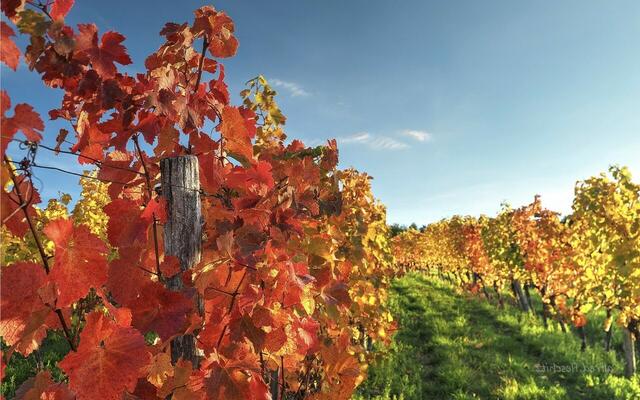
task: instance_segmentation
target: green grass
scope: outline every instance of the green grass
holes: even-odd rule
[[[603,335],[599,330],[604,316],[600,312],[589,316],[593,324],[587,331],[592,342],[586,352],[580,352],[580,342],[575,334],[561,332],[557,326],[545,330],[539,318],[525,314],[509,304],[503,311],[483,299],[459,293],[449,285],[427,276],[411,275],[394,282],[390,304],[401,327],[395,338],[389,353],[370,368],[368,378],[359,389],[356,399],[463,399],[546,400],[565,399],[612,400],[617,399],[640,400],[640,378],[628,379],[622,377],[623,365],[619,354],[602,350]],[[620,336],[614,335],[614,350],[620,346]],[[539,299],[533,299],[540,311]]]
[[[64,379],[64,373],[57,367],[57,363],[71,350],[64,336],[53,331],[44,339],[40,348],[27,357],[25,357],[15,351],[6,367],[5,372],[5,377],[2,381],[1,386],[1,394],[6,398],[12,398],[15,394],[16,389],[25,381],[29,378],[35,376],[38,370],[47,370],[51,371],[53,379],[57,381]],[[6,348],[3,343],[2,348]]]
[[[389,352],[370,368],[368,378],[359,389],[356,399],[400,400],[421,399],[458,399],[549,400],[566,399],[613,400],[617,399],[640,400],[640,377],[629,380],[622,377],[621,340],[619,329],[612,338],[614,351],[607,353],[602,350],[604,335],[601,328],[604,318],[604,312],[590,312],[587,330],[590,345],[586,352],[580,352],[580,342],[575,334],[561,332],[557,326],[545,330],[538,318],[525,314],[511,305],[503,310],[481,298],[457,292],[455,288],[434,278],[420,275],[410,275],[394,282],[391,299],[392,310],[401,327],[396,336]],[[70,350],[62,335],[52,333],[38,350],[27,358],[15,353],[7,367],[2,385],[2,395],[10,399],[18,386],[38,369],[50,369],[56,380],[65,378],[55,364]],[[534,306],[539,311],[541,307],[539,298],[533,297]]]

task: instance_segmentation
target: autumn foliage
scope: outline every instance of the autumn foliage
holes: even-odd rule
[[[168,23],[159,31],[165,42],[145,59],[145,71],[132,75],[119,70],[132,62],[119,32],[102,32],[92,23],[67,26],[64,20],[74,0],[58,0],[42,3],[14,0],[2,1],[2,12],[12,24],[2,22],[2,62],[14,70],[21,64],[40,76],[45,86],[63,93],[60,107],[48,111],[48,118],[69,124],[57,133],[47,132],[41,114],[25,103],[12,106],[9,94],[2,90],[2,239],[6,250],[3,256],[0,335],[4,341],[3,366],[17,353],[30,356],[53,331],[64,336],[70,349],[58,365],[64,375],[57,379],[47,370],[40,371],[17,391],[17,398],[94,399],[262,399],[277,398],[347,399],[365,376],[373,342],[386,343],[395,326],[386,307],[386,289],[395,270],[387,239],[384,207],[372,197],[367,175],[351,170],[337,170],[338,152],[335,140],[313,149],[296,140],[285,144],[284,119],[274,100],[275,93],[261,75],[250,82],[240,106],[231,105],[221,58],[234,56],[238,47],[231,18],[210,6],[197,9],[191,23]],[[161,159],[186,155],[198,157],[203,219],[201,261],[186,272],[176,257],[163,254],[163,226],[170,211],[158,190]],[[95,170],[82,179],[83,193],[73,210],[67,210],[68,197],[38,207],[41,200],[33,181],[34,160],[11,161],[10,143],[20,140],[29,152],[44,146],[43,136],[82,165]],[[172,341],[186,333],[196,338],[197,360],[171,359]],[[17,31],[30,41],[26,49],[19,49],[13,39]],[[171,290],[166,283],[178,280],[183,289]]]
[[[499,304],[503,305],[502,291],[513,292],[517,300],[530,308],[531,304],[524,294],[529,288],[537,291],[543,302],[542,310],[538,310],[546,326],[551,321],[557,321],[565,331],[565,323],[575,326],[584,337],[584,327],[588,322],[586,313],[593,309],[604,309],[608,315],[603,330],[610,332],[614,320],[632,337],[639,337],[640,303],[640,185],[633,183],[629,169],[613,166],[609,173],[577,182],[571,213],[565,217],[544,207],[539,196],[535,197],[532,203],[515,209],[505,205],[495,217],[456,216],[430,224],[422,232],[408,230],[393,238],[392,246],[398,261],[404,269],[434,271],[475,293],[498,296]]]

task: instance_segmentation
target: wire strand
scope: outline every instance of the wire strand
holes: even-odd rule
[[[143,187],[136,187],[144,182],[137,183],[125,182],[92,176],[85,173],[80,173],[49,165],[44,165],[40,164],[36,161],[37,151],[40,148],[53,152],[60,152],[65,154],[74,155],[88,159],[99,169],[110,168],[135,173],[136,175],[145,176],[143,172],[138,171],[128,168],[106,164],[99,160],[70,151],[56,149],[39,143],[2,136],[1,137],[20,144],[20,149],[28,152],[21,162],[14,162],[21,166],[14,169],[17,171],[23,171],[27,176],[34,177],[41,183],[41,190],[44,189],[44,185],[40,179],[33,175],[30,169],[35,168],[59,172],[65,174],[99,181],[105,183],[110,183],[122,185],[128,189],[136,189],[144,191]],[[209,193],[201,189],[194,189],[179,185],[170,185],[171,188],[194,191],[205,197],[221,198],[221,194],[217,193]],[[31,185],[33,185],[33,181],[29,178]]]
[[[69,155],[73,155],[89,160],[98,167],[101,168],[107,167],[108,168],[126,171],[129,172],[144,176],[144,173],[133,169],[109,164],[95,158],[81,154],[76,152],[53,148],[49,146],[40,143],[1,136],[10,141],[19,143],[24,146],[42,148],[51,152],[57,153],[61,153]],[[28,148],[20,148],[23,150],[28,150]]]
[[[48,166],[33,163],[32,166],[36,168],[51,170],[54,170],[59,172],[76,176],[84,178],[87,178],[100,181],[106,183],[113,183],[120,184],[126,187],[134,187],[130,183],[126,182],[111,180],[97,177],[85,174],[83,174],[71,171],[68,171],[58,167]]]

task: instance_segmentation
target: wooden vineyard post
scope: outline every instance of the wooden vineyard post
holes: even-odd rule
[[[273,400],[275,400],[279,399],[279,368],[275,370],[270,372],[271,373],[270,380],[270,392]]]
[[[164,243],[165,255],[176,256],[180,262],[180,267],[183,272],[190,269],[200,261],[201,255],[202,225],[199,172],[197,156],[186,155],[160,160],[162,193],[166,200],[168,219],[164,226]],[[180,358],[191,361],[194,367],[198,367],[198,357],[194,335],[185,335],[173,339],[171,343],[172,363],[177,362]],[[184,285],[181,279],[180,273],[166,281],[166,285],[170,290],[179,291],[184,290]],[[198,303],[199,299],[193,299]]]
[[[636,372],[635,342],[633,333],[628,327],[623,329],[623,347],[625,359],[625,377],[632,377]]]
[[[605,329],[606,333],[604,346],[605,350],[605,351],[609,352],[611,349],[611,342],[613,331],[612,314],[612,310],[608,307],[606,316]]]
[[[528,313],[529,311],[529,305],[525,296],[523,292],[522,287],[519,281],[515,279],[513,280],[512,281],[512,288],[515,296],[520,305],[524,312]]]

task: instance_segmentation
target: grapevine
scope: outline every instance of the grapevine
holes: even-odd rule
[[[386,307],[386,291],[396,271],[387,238],[385,208],[372,196],[367,176],[354,170],[339,171],[336,141],[310,149],[297,139],[286,143],[285,119],[275,100],[276,93],[262,75],[248,81],[239,106],[231,105],[222,59],[235,55],[238,45],[232,18],[210,6],[198,8],[191,23],[168,23],[161,29],[162,45],[145,59],[145,72],[131,76],[120,68],[132,63],[122,34],[100,31],[95,24],[66,25],[64,20],[74,0],[59,0],[44,3],[26,1],[2,2],[2,11],[13,26],[2,21],[2,62],[14,70],[22,63],[41,78],[44,86],[63,93],[61,104],[48,112],[49,119],[64,121],[68,126],[53,134],[46,127],[41,114],[28,104],[11,105],[10,94],[2,90],[2,236],[6,251],[2,260],[2,310],[3,370],[17,354],[37,356],[44,339],[53,333],[64,337],[68,348],[54,371],[42,367],[16,391],[19,398],[117,399],[126,398],[155,399],[348,399],[365,376],[367,363],[374,358],[373,348],[387,344],[396,326]],[[162,159],[196,157],[198,166],[202,225],[200,261],[191,266],[165,252],[162,233],[171,211],[160,188]],[[37,186],[37,170],[44,169],[81,176],[82,194],[71,210],[67,194],[43,207]],[[39,162],[38,153],[46,150],[74,160],[89,171],[79,174]],[[175,358],[175,348],[186,335],[195,338],[195,358]],[[16,31],[30,41],[22,50],[13,41]]]

